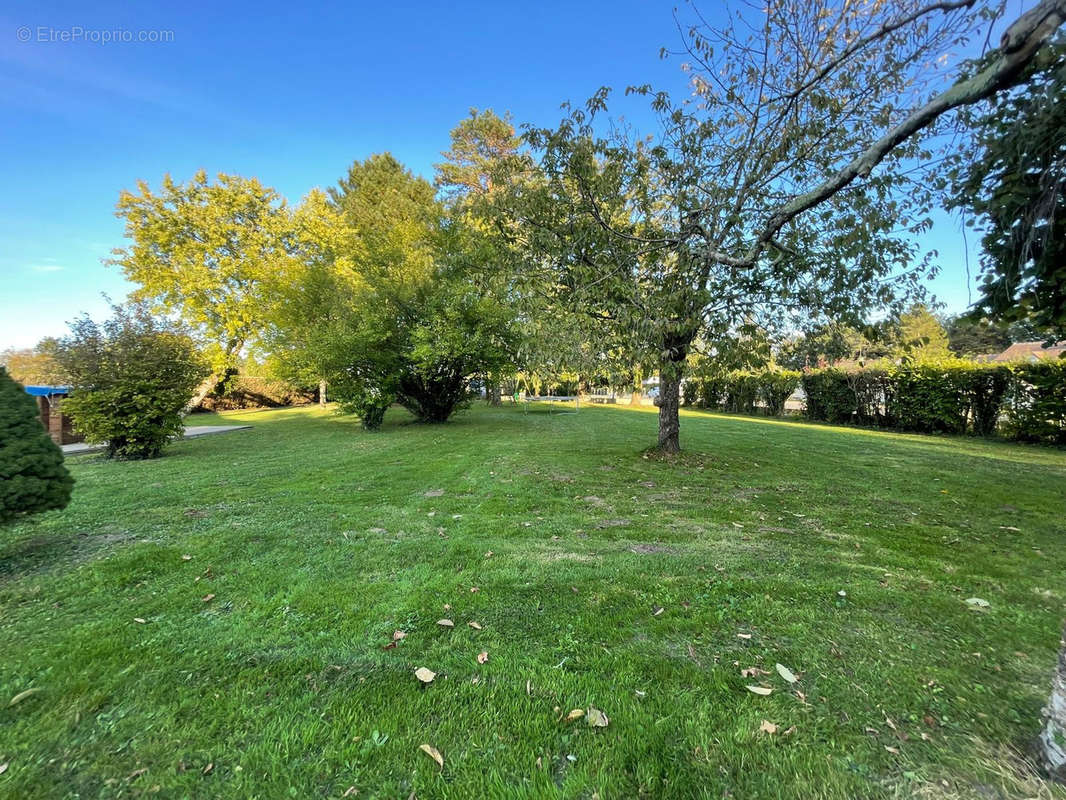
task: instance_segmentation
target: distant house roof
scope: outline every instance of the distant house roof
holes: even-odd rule
[[[26,392],[31,395],[41,397],[47,397],[57,395],[65,395],[69,394],[70,386],[52,386],[28,385],[24,387]]]
[[[1020,342],[1012,344],[1005,350],[997,355],[991,356],[988,360],[994,362],[1009,362],[1026,361],[1033,362],[1058,358],[1066,352],[1066,341],[1060,342],[1047,348],[1042,340],[1033,342]]]

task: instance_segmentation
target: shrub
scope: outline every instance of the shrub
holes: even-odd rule
[[[1020,365],[1013,367],[1013,379],[1007,394],[1005,431],[1009,436],[1024,441],[1066,444],[1066,360]]]
[[[63,509],[69,502],[73,481],[63,463],[63,452],[51,439],[41,424],[36,403],[8,374],[4,367],[0,367],[0,522],[6,522],[21,516],[53,509]]]
[[[806,372],[802,378],[802,385],[805,395],[805,415],[814,420],[835,423],[851,422],[858,411],[858,398],[846,372],[840,369],[831,368]]]
[[[1006,394],[1012,383],[1013,373],[1008,366],[997,366],[978,367],[971,372],[969,389],[971,401],[971,419],[974,433],[983,436],[992,436],[996,431]]]
[[[757,395],[769,415],[774,416],[783,416],[787,399],[795,390],[801,378],[799,371],[781,370],[767,370],[755,375]]]
[[[966,433],[971,400],[969,390],[972,365],[946,366],[937,364],[920,363],[898,367],[892,372],[893,392],[888,415],[898,429],[929,433]]]
[[[206,370],[190,337],[179,327],[164,319],[155,319],[144,305],[114,306],[112,318],[99,325],[86,316],[71,323],[71,334],[59,341],[55,356],[69,378],[72,394],[64,401],[64,412],[70,415],[74,426],[88,442],[106,444],[108,457],[128,459],[157,457],[166,443],[183,431],[182,412]]]

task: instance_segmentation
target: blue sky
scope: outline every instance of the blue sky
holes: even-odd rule
[[[123,246],[122,227],[112,212],[120,190],[143,178],[155,186],[166,171],[183,181],[199,168],[256,176],[294,202],[313,187],[332,184],[352,161],[387,149],[415,170],[428,176],[453,127],[473,106],[511,112],[516,122],[556,123],[562,100],[582,101],[599,87],[649,82],[662,87],[682,87],[678,60],[659,61],[659,48],[678,44],[670,4],[621,0],[574,3],[443,2],[302,4],[272,2],[151,4],[147,3],[61,3],[44,1],[0,10],[0,154],[0,347],[31,345],[43,336],[64,333],[66,321],[83,311],[99,315],[105,311],[102,291],[120,300],[129,289],[117,269],[101,264],[112,248]],[[921,244],[940,251],[942,272],[931,286],[952,311],[968,303],[964,245],[958,222],[944,215]],[[165,31],[165,42],[98,41],[112,31]]]

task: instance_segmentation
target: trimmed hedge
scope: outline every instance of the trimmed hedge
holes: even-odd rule
[[[839,424],[856,423],[916,432],[991,435],[1001,428],[1003,434],[1022,441],[1066,443],[1066,361],[1008,366],[965,362],[896,365],[848,371],[833,368],[808,371],[801,380],[806,398],[806,415],[811,419]]]
[[[736,371],[693,382],[687,391],[693,396],[695,405],[708,409],[751,414],[759,407],[767,414],[774,416],[783,416],[785,401],[795,390],[800,380],[800,372],[784,370],[765,370],[760,372]]]

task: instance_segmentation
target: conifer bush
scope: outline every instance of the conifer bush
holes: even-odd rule
[[[0,523],[7,522],[19,517],[44,511],[64,508],[69,503],[73,481],[63,463],[63,452],[52,440],[41,424],[37,405],[24,388],[10,377],[4,367],[0,366]]]

